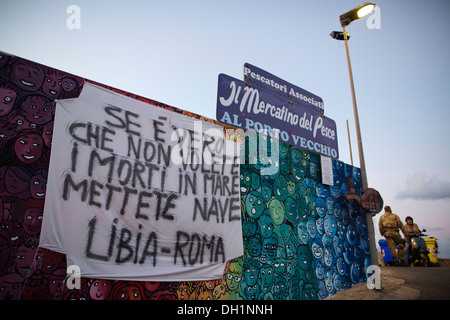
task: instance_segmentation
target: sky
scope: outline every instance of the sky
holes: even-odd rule
[[[0,5],[0,51],[21,57],[214,119],[216,111],[218,76],[221,72],[242,81],[244,63],[250,63],[322,98],[326,116],[337,123],[340,160],[359,166],[358,149],[344,42],[329,37],[332,31],[341,31],[339,16],[364,2],[360,0],[287,0],[205,1],[171,0],[128,1],[42,0],[1,0]],[[377,11],[365,18],[352,22],[347,28],[350,38],[349,45],[369,187],[379,191],[384,200],[402,220],[411,215],[419,226],[438,239],[439,258],[450,258],[450,127],[447,123],[450,119],[450,19],[450,2],[446,0],[377,0]],[[72,4],[79,7],[79,26],[73,24],[74,11],[68,10]],[[373,220],[377,244],[381,236],[378,231],[379,213]],[[348,119],[352,153],[351,159],[346,123]]]

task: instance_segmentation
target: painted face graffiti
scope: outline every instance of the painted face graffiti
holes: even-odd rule
[[[94,300],[103,300],[107,298],[108,297],[111,290],[112,286],[111,282],[109,280],[95,279],[97,280],[93,280],[92,284],[90,286],[89,293],[90,297]]]
[[[45,97],[40,95],[32,95],[25,98],[20,105],[20,112],[28,122],[38,124],[44,124],[48,122],[52,119],[54,112],[54,108],[51,101]]]
[[[14,149],[17,157],[20,161],[26,164],[30,164],[36,161],[41,157],[43,150],[43,141],[42,137],[36,134],[28,134],[18,137],[14,145]]]
[[[251,218],[256,219],[260,217],[264,210],[266,206],[266,204],[262,196],[259,192],[253,191],[251,191],[248,195],[246,201],[246,206],[247,212]]]
[[[77,84],[76,80],[70,77],[64,77],[62,80],[61,85],[62,89],[67,92],[71,92],[77,88]]]
[[[18,91],[11,85],[0,85],[0,116],[4,116],[8,114],[9,114],[13,107],[17,97]]]
[[[24,218],[24,228],[26,233],[30,235],[33,235],[38,234],[41,228],[43,216],[43,210],[40,208],[29,208],[25,211]]]
[[[114,289],[115,292],[113,294],[114,299],[119,300],[143,300],[144,298],[144,294],[142,285],[136,282],[125,282],[119,286]]]
[[[12,68],[11,75],[10,73],[11,81],[13,82],[20,88],[27,91],[36,91],[41,88],[45,77],[44,72],[41,66],[33,62],[26,60],[20,59],[13,63]]]
[[[37,200],[44,200],[45,196],[47,177],[47,171],[45,170],[40,170],[31,178],[30,185],[30,193],[32,197],[33,198]]]
[[[58,98],[62,90],[63,90],[62,85],[63,78],[65,77],[65,73],[61,72],[59,72],[53,69],[49,69],[46,73],[42,88],[43,93],[52,98]],[[65,86],[71,88],[71,84],[67,82],[67,86]]]
[[[276,198],[272,197],[269,201],[267,205],[269,210],[269,213],[275,226],[279,226],[283,222],[285,214],[285,210],[284,205],[281,201]]]

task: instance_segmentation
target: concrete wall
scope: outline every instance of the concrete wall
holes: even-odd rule
[[[320,156],[280,142],[278,170],[271,176],[261,176],[259,165],[241,164],[241,198],[244,256],[228,262],[222,280],[190,282],[145,282],[81,279],[81,289],[69,289],[65,283],[67,267],[64,255],[38,248],[50,154],[54,111],[53,100],[77,97],[82,89],[84,79],[23,59],[0,52],[0,290],[0,299],[89,299],[93,300],[116,299],[278,299],[320,299],[365,280],[364,268],[370,264],[368,237],[364,212],[356,204],[347,202],[343,197],[348,190],[346,178],[350,178],[357,191],[361,189],[359,169],[338,161],[333,161],[334,187],[321,184]],[[140,100],[149,102],[178,113],[208,121],[212,121],[192,113],[109,87],[113,90]]]

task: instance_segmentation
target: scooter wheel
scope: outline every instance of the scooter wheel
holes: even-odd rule
[[[428,255],[424,253],[420,253],[422,262],[424,266],[425,267],[429,267],[430,265],[430,261]]]

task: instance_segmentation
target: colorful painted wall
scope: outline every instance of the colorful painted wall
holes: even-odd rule
[[[53,299],[58,300],[77,299],[100,300],[181,299],[277,299],[322,299],[354,284],[365,281],[365,267],[370,264],[368,238],[364,211],[354,203],[347,202],[343,197],[348,190],[345,178],[350,178],[358,193],[361,189],[359,169],[333,160],[334,187],[321,184],[320,156],[280,142],[278,170],[273,176],[260,176],[258,165],[241,164],[241,198],[244,256],[228,262],[222,280],[190,282],[142,282],[90,279],[82,278],[81,289],[69,289],[65,283],[67,271],[65,256],[38,247],[42,220],[51,145],[54,110],[54,99],[76,98],[82,89],[85,79],[17,57],[0,52],[0,299]],[[186,111],[103,85],[104,87],[175,112],[207,121],[212,121]]]

